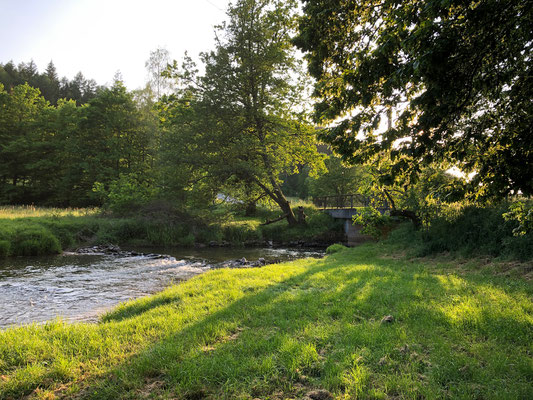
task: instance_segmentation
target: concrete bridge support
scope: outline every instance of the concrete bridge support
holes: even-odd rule
[[[323,210],[336,219],[340,219],[344,221],[344,230],[347,240],[347,246],[354,246],[367,241],[372,240],[372,237],[365,235],[361,233],[362,225],[352,225],[352,217],[358,212],[354,209],[328,209],[330,210]]]

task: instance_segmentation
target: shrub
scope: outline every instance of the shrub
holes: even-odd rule
[[[452,216],[435,218],[426,229],[418,231],[414,230],[411,224],[403,224],[391,233],[388,241],[413,250],[417,256],[424,256],[438,253],[449,252],[465,256],[488,255],[498,257],[505,257],[523,260],[533,259],[533,231],[516,237],[517,220],[503,219],[509,207],[507,203],[497,205],[482,207],[468,206]]]
[[[61,253],[61,247],[59,241],[52,233],[41,226],[37,225],[33,226],[23,226],[17,230],[14,237],[13,236],[11,254],[18,256],[34,256],[58,253]]]
[[[330,245],[326,250],[326,254],[332,254],[337,253],[343,251],[347,249],[347,247],[341,244],[337,243],[336,244]]]
[[[370,207],[361,207],[357,209],[357,214],[353,216],[353,223],[358,224],[362,226],[361,233],[374,237],[372,238],[378,239],[383,236],[385,230],[392,225],[392,221],[389,215],[382,215],[378,210],[373,207],[369,206]]]
[[[513,230],[513,236],[523,236],[528,233],[533,231],[533,202],[518,201],[510,205],[508,212],[503,214],[503,218],[507,221],[514,221],[517,225]]]
[[[95,183],[93,190],[99,197],[103,198],[107,197],[105,204],[112,212],[121,215],[127,215],[134,211],[149,203],[149,201],[155,197],[157,191],[148,183],[135,174],[120,175],[119,179],[110,184],[109,191],[106,191],[102,184],[98,182]]]

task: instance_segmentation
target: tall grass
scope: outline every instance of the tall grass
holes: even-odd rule
[[[43,217],[52,217],[75,216],[92,216],[100,213],[100,208],[56,208],[38,207],[31,205],[23,205],[21,206],[0,206],[0,219],[15,219],[20,218]]]
[[[319,240],[331,243],[342,239],[341,227],[328,216],[319,212],[313,207],[307,207],[308,225],[290,229],[284,220],[271,225],[264,226],[260,223],[278,216],[279,212],[268,208],[260,207],[256,217],[245,217],[241,211],[222,205],[215,213],[225,216],[208,221],[183,215],[173,215],[162,217],[158,215],[127,217],[100,216],[98,209],[74,209],[38,208],[31,206],[10,206],[0,208],[0,257],[10,256],[54,254],[66,249],[89,244],[124,244],[189,247],[199,243],[205,244],[226,242],[233,245],[258,244],[265,240],[287,243],[299,240]]]
[[[533,232],[519,237],[513,235],[513,230],[516,226],[516,222],[506,220],[501,216],[508,210],[509,204],[504,204],[482,207],[470,206],[455,208],[448,210],[439,217],[434,219],[429,226],[417,231],[409,224],[404,225],[390,234],[389,241],[401,245],[415,255],[423,256],[441,253],[451,253],[466,257],[489,256],[516,259],[524,261],[533,259]]]

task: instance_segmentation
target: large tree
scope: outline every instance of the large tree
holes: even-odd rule
[[[295,43],[306,53],[311,74],[316,78],[315,95],[318,99],[315,117],[327,126],[322,135],[346,160],[357,163],[368,161],[379,154],[390,153],[395,163],[391,171],[401,174],[417,175],[422,165],[438,161],[446,161],[464,171],[475,173],[471,187],[477,195],[501,197],[513,192],[533,195],[533,83],[531,49],[533,45],[533,4],[532,0],[488,0],[482,1],[442,0],[304,0],[304,14],[300,21],[300,33]]]
[[[215,50],[202,56],[206,74],[195,78],[194,68],[190,65],[178,72],[178,76],[191,84],[175,100],[179,105],[180,115],[195,116],[195,123],[175,123],[174,135],[180,136],[187,135],[189,155],[183,153],[175,160],[198,166],[205,171],[205,179],[227,186],[231,183],[235,188],[235,193],[248,193],[247,200],[260,191],[279,206],[290,225],[298,222],[282,190],[281,174],[285,172],[294,171],[299,164],[309,164],[313,169],[321,164],[321,157],[317,154],[314,131],[306,124],[301,94],[305,92],[295,78],[298,74],[298,65],[291,42],[291,36],[296,26],[295,1],[264,0],[240,0],[228,8],[229,21],[218,29]],[[196,109],[194,113],[182,111],[185,105]]]

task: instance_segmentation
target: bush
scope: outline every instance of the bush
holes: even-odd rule
[[[507,203],[484,207],[467,206],[452,217],[440,217],[433,220],[428,227],[419,231],[415,230],[411,224],[403,224],[397,229],[391,232],[388,242],[398,244],[406,248],[413,249],[416,256],[424,256],[439,253],[448,252],[466,256],[490,255],[496,257],[505,257],[522,260],[528,260],[533,258],[533,231],[515,237],[517,223],[513,220],[503,218],[509,207]]]
[[[510,205],[508,212],[503,214],[503,218],[507,221],[511,221],[515,222],[517,226],[513,230],[513,236],[523,236],[533,231],[533,202],[518,201]]]
[[[93,190],[99,197],[105,199],[105,206],[110,209],[113,213],[120,215],[126,215],[138,210],[142,207],[149,203],[150,200],[154,198],[157,192],[149,183],[143,180],[135,174],[120,175],[119,179],[110,184],[109,191],[106,191],[103,185],[96,181]]]
[[[346,250],[348,247],[338,243],[331,245],[326,249],[326,254],[332,254],[340,252]]]
[[[371,236],[376,239],[381,238],[386,230],[392,226],[392,221],[389,215],[382,215],[378,210],[373,207],[369,206],[370,207],[361,207],[357,209],[357,214],[353,216],[353,223],[356,224],[361,225],[362,227],[361,233]]]
[[[52,233],[41,226],[36,225],[34,226],[23,226],[17,230],[12,241],[12,247],[11,254],[17,256],[34,256],[52,254],[57,254],[61,252],[60,242]]]

